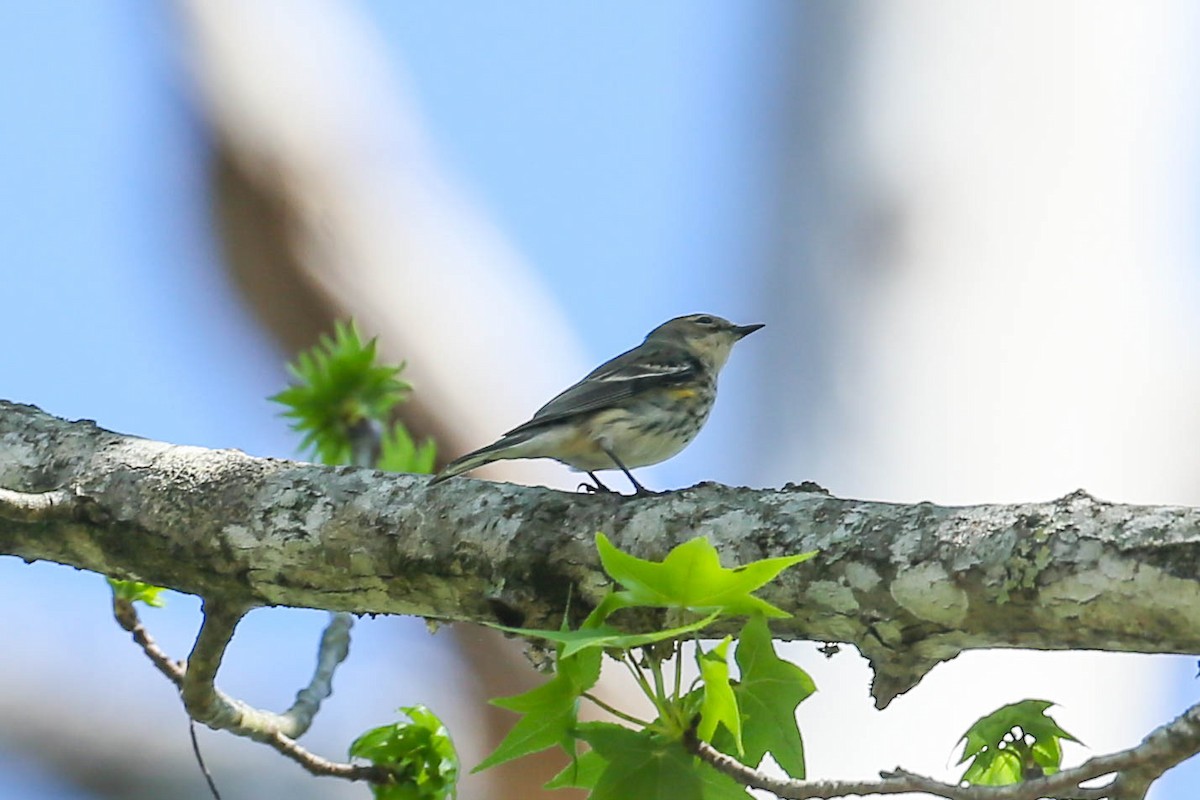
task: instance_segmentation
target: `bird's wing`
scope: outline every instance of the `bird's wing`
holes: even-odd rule
[[[696,377],[703,367],[696,358],[684,351],[664,351],[650,363],[634,349],[606,362],[572,386],[562,392],[537,411],[529,421],[511,430],[508,434],[518,433],[579,414],[603,408],[652,388],[686,382]]]

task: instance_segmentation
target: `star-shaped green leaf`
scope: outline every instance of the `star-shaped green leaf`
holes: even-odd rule
[[[546,683],[522,694],[493,700],[492,704],[524,714],[493,752],[472,771],[476,772],[504,762],[558,745],[569,749],[572,737],[571,733],[576,723],[577,700],[581,694],[593,686],[599,678],[601,651],[595,650],[570,657],[560,656],[555,676]]]
[[[588,750],[575,758],[562,770],[543,786],[547,789],[566,788],[573,788],[592,789],[609,763],[594,750]]]
[[[1052,774],[1060,770],[1062,754],[1061,740],[1080,741],[1059,726],[1045,711],[1054,704],[1044,700],[1027,699],[1016,703],[1009,704],[976,721],[963,736],[964,748],[959,764],[972,760],[961,780],[974,785],[1004,785],[1019,782],[1030,772]]]
[[[647,731],[636,731],[608,723],[587,723],[579,726],[578,733],[607,764],[596,780],[589,800],[711,800],[748,800],[747,790],[686,752],[680,743]]]
[[[750,766],[757,766],[769,750],[776,762],[795,779],[805,778],[804,748],[795,715],[796,706],[815,691],[815,685],[807,673],[798,666],[778,657],[773,646],[771,634],[764,616],[755,616],[742,628],[735,656],[740,672],[740,679],[733,688],[742,716],[742,742],[744,749],[741,759]],[[718,747],[734,755],[734,750],[726,749],[718,739]]]
[[[731,569],[721,567],[716,548],[702,536],[674,547],[661,562],[649,561],[621,552],[601,532],[597,537],[597,549],[606,572],[625,588],[614,595],[625,605],[677,608],[706,612],[715,610],[727,615],[762,613],[773,618],[790,616],[786,612],[751,594],[788,567],[806,560],[815,553],[764,559]]]

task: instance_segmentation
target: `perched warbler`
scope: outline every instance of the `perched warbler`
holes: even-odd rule
[[[764,326],[760,324],[738,326],[712,314],[694,314],[669,320],[651,331],[640,345],[608,361],[548,402],[528,421],[507,432],[501,439],[451,462],[430,481],[432,485],[496,460],[552,458],[589,475],[598,491],[611,492],[595,475],[596,470],[621,469],[640,495],[648,493],[629,469],[659,463],[676,455],[693,440],[705,422],[715,400],[718,375],[736,342]]]

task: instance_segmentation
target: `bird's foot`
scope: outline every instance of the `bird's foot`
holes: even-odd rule
[[[577,489],[592,494],[606,494],[611,495],[618,494],[608,487],[592,472],[588,471],[587,473],[589,477],[593,481],[594,485],[590,485],[586,483],[581,483]]]

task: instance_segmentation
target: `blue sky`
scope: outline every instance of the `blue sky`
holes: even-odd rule
[[[772,144],[768,129],[777,3],[671,1],[621,6],[543,2],[475,4],[466,16],[456,4],[375,2],[363,6],[380,27],[398,69],[408,74],[443,162],[474,194],[546,281],[597,361],[636,344],[649,327],[675,314],[701,310],[753,316],[755,276],[746,274],[762,217]],[[265,399],[284,383],[283,355],[265,338],[225,279],[211,234],[205,191],[206,137],[188,102],[167,4],[22,2],[0,3],[0,188],[0,244],[5,255],[0,341],[0,396],[147,437],[275,456],[294,455],[294,439]],[[94,671],[125,669],[138,660],[107,616],[106,591],[99,577],[0,558],[0,609],[24,608],[22,615],[0,614],[0,640],[20,640],[35,669],[70,680],[66,652],[88,652]],[[725,431],[717,427],[654,475],[663,486],[740,474]],[[320,622],[312,615],[264,612],[249,619],[246,634],[276,645],[314,638]],[[286,694],[303,676],[245,657],[226,683],[233,690]],[[81,797],[29,770],[12,774],[13,757],[0,753],[0,797]],[[195,601],[179,597],[155,624],[173,652],[186,650],[196,622]],[[388,629],[355,642],[357,658],[391,655]],[[705,475],[702,465],[719,461],[725,474]]]

